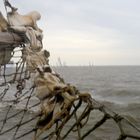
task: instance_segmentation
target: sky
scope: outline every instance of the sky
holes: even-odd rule
[[[43,31],[44,36],[43,41],[44,49],[46,49],[51,53],[50,60],[50,65],[58,65],[58,58],[60,58],[62,62],[68,65],[126,65],[140,65],[140,8],[140,0],[21,0],[9,0],[13,5],[19,9],[19,13],[25,14],[33,10],[36,10],[40,12],[42,16],[41,20],[37,22],[39,26]],[[5,12],[2,0],[0,2],[0,11]]]

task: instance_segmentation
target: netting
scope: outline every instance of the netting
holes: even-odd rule
[[[97,101],[93,99],[90,93],[83,93],[79,91],[76,87],[66,83],[58,74],[53,71],[48,64],[48,59],[49,55],[48,51],[44,51],[41,44],[42,38],[38,38],[34,33],[38,29],[30,26],[26,32],[17,32],[17,28],[12,28],[12,35],[13,31],[23,39],[24,41],[17,46],[13,45],[6,45],[0,44],[0,62],[1,66],[0,71],[0,140],[9,139],[15,140],[20,139],[24,140],[31,139],[37,140],[54,139],[58,140],[63,139],[94,139],[98,140],[103,139],[103,140],[114,139],[118,140],[131,139],[140,139],[140,129],[126,118],[116,113]],[[101,134],[101,129],[105,131],[106,135]],[[12,10],[16,10],[11,5]],[[11,32],[11,27],[10,30],[8,28],[8,32]],[[9,63],[11,60],[12,64]],[[33,40],[35,40],[35,45]]]
[[[36,99],[34,92],[36,88],[30,84],[24,89],[19,90],[17,85],[21,85],[21,81],[25,80],[27,82],[31,81],[27,74],[22,61],[18,61],[15,66],[14,70],[8,69],[7,65],[1,67],[1,90],[0,99],[3,106],[1,109],[0,132],[0,139],[4,138],[9,132],[13,139],[21,139],[25,138],[26,139],[31,138],[35,136],[36,139],[48,139],[46,138],[53,139],[67,139],[68,137],[73,135],[74,137],[79,139],[83,139],[87,137],[97,129],[103,125],[109,120],[114,121],[113,125],[116,125],[115,127],[119,135],[116,139],[121,140],[128,138],[140,139],[140,130],[127,119],[110,110],[109,109],[92,98],[87,94],[83,94],[76,90],[78,98],[68,106],[62,109],[53,121],[48,125],[47,120],[40,118],[44,115],[39,111],[40,107],[40,101]],[[98,117],[93,119],[95,113],[102,114]],[[21,94],[15,99],[15,94]],[[10,125],[8,124],[14,121],[14,124]],[[8,95],[10,99],[6,99]],[[62,119],[61,116],[65,116]],[[15,117],[18,120],[14,120]],[[90,124],[90,128],[89,126],[88,122]],[[37,124],[40,122],[40,125]],[[41,124],[41,128],[39,127]],[[114,126],[112,126],[112,130]]]

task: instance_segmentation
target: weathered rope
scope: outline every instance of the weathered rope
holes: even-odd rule
[[[41,139],[44,140],[48,138],[52,138],[56,135],[60,139],[66,139],[70,133],[75,133],[77,130],[77,137],[80,139],[84,139],[89,136],[90,132],[91,133],[101,126],[109,119],[111,119],[115,121],[120,131],[120,135],[118,138],[118,140],[122,140],[127,138],[140,139],[140,136],[134,135],[136,134],[127,134],[124,129],[123,127],[122,120],[125,120],[129,126],[133,127],[139,134],[140,132],[139,128],[138,128],[128,120],[123,117],[118,115],[114,112],[109,110],[104,106],[93,99],[88,99],[91,101],[87,101],[87,105],[79,117],[79,115],[77,115],[77,113],[82,104],[85,104],[85,100],[84,103],[81,98],[80,100],[80,102],[73,106],[72,109],[73,110],[66,119],[67,120],[62,120],[62,122],[58,122],[56,129],[49,134],[43,138]],[[38,120],[36,119],[39,118],[40,114],[32,117],[29,120],[23,121],[24,117],[25,117],[28,110],[34,108],[32,107],[37,107],[41,104],[39,103],[29,107],[29,101],[35,96],[32,96],[33,92],[31,86],[31,88],[21,94],[21,95],[17,100],[13,101],[13,104],[9,105],[5,114],[5,115],[4,119],[1,119],[0,122],[2,122],[2,124],[0,126],[0,136],[5,134],[11,131],[12,133],[13,131],[13,138],[18,139],[22,139],[20,138],[25,137],[31,133],[35,132],[38,128],[37,129],[35,124],[34,126],[35,127],[22,134],[18,135],[19,128],[21,129],[23,125],[30,123],[34,120]],[[88,130],[83,133],[81,133],[81,132],[89,121],[90,120],[91,112],[95,110],[98,110],[104,114],[102,118],[98,121]],[[10,115],[10,110],[17,104],[25,100],[26,102],[26,104],[23,110],[18,111],[17,113]],[[8,122],[8,120],[9,120],[20,115],[21,116],[20,120],[15,125],[8,129],[3,131],[4,128]],[[75,119],[75,123],[64,133],[62,135],[63,130],[69,121],[71,121],[71,119]],[[0,93],[1,101],[4,101],[4,96],[7,94],[10,87],[6,86],[4,90]],[[21,70],[23,74],[23,69],[20,65],[20,72]],[[48,130],[43,129],[43,132],[41,133],[46,133],[44,132]],[[9,75],[6,75],[6,79],[8,76]],[[7,82],[8,81],[5,81],[5,85]]]

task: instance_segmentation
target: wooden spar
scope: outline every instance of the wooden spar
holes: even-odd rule
[[[3,48],[8,47],[12,47],[10,46],[15,47],[16,47],[20,45],[22,43],[20,42],[24,42],[23,41],[22,37],[21,37],[18,35],[14,33],[6,32],[0,32],[0,49]]]

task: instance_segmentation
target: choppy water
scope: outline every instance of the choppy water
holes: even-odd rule
[[[107,106],[114,111],[126,116],[131,119],[135,123],[140,126],[140,73],[140,66],[95,66],[93,67],[54,67],[54,70],[58,72],[65,80],[66,83],[71,83],[71,84],[76,86],[80,91],[87,91],[91,93],[94,99],[99,100],[99,101]],[[105,129],[101,128],[103,129],[96,132],[99,137],[98,139],[94,138],[96,140],[100,139],[103,140],[112,140],[114,135],[107,137],[106,138],[104,133]],[[4,140],[9,139],[9,138],[5,136],[4,139],[0,136],[0,140]],[[3,116],[3,111],[5,110],[1,109],[3,110],[0,114],[1,119]],[[93,139],[93,133],[89,139]],[[12,125],[12,122],[10,122],[9,125]],[[19,118],[15,118],[15,120],[17,119]],[[111,129],[110,132],[112,133]],[[131,118],[133,117],[134,119]],[[109,126],[104,126],[107,127]]]
[[[133,116],[135,118],[139,118],[140,121],[140,66],[94,66],[92,67],[62,67],[56,68],[56,70],[65,80],[67,82],[77,86],[81,91],[87,91],[91,93],[92,93],[93,97],[94,98],[102,102],[114,110],[122,114],[127,115]]]
[[[96,67],[69,67],[57,68],[56,70],[65,80],[67,82],[77,86],[80,90],[83,90],[88,91],[93,93],[94,98],[98,98],[102,100],[114,102],[120,104],[140,103],[140,67],[136,66],[110,66],[100,66]]]

